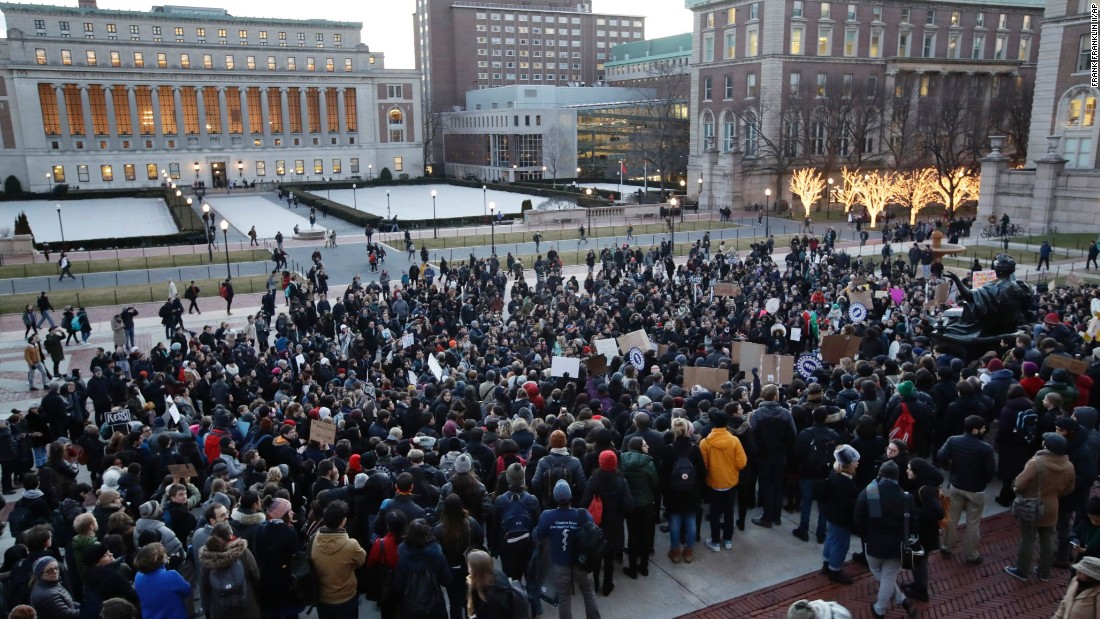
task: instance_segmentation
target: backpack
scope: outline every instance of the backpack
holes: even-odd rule
[[[431,569],[422,569],[410,573],[405,583],[402,599],[402,608],[404,617],[412,618],[431,615],[435,607],[440,590],[435,574]]]
[[[907,405],[903,402],[901,405],[901,412],[890,430],[888,438],[892,440],[896,439],[904,441],[909,449],[912,450],[914,445],[913,441],[913,437],[915,425],[915,420],[910,413]]]
[[[806,469],[814,471],[814,475],[827,476],[832,467],[833,463],[835,459],[834,452],[837,442],[834,438],[826,433],[818,433],[811,441],[807,458],[809,463]]]
[[[574,481],[572,473],[570,469],[563,465],[555,465],[547,470],[544,483],[546,504],[556,506],[556,502],[553,499],[553,490],[558,480],[565,480],[569,485],[572,490],[574,486]]]
[[[670,488],[672,492],[681,494],[690,493],[695,491],[699,488],[697,472],[689,457],[685,454],[678,457],[673,466],[670,475]]]
[[[608,549],[608,544],[603,530],[590,518],[585,518],[582,514],[580,525],[576,532],[574,546],[574,554],[573,561],[575,566],[587,572],[593,572],[599,568]]]
[[[226,286],[223,284],[219,286],[219,296],[223,297],[224,299],[227,295],[227,290]]]
[[[510,584],[508,588],[508,592],[510,603],[510,616],[513,619],[531,619],[531,607],[528,595],[519,582],[509,580]]]
[[[593,520],[597,526],[602,525],[602,518],[604,509],[604,505],[601,496],[594,494],[588,507],[588,510]]]
[[[514,545],[527,546],[532,542],[532,532],[534,528],[534,523],[531,512],[523,501],[523,495],[511,492],[507,492],[505,496],[509,498],[507,504],[502,511],[499,524],[501,551],[507,549],[511,550]]]
[[[856,399],[848,402],[845,408],[845,417],[847,421],[851,422],[854,418],[855,414],[861,400]]]
[[[1029,408],[1018,412],[1012,432],[1021,437],[1027,444],[1033,444],[1037,442],[1039,437],[1038,431],[1039,417],[1033,409]]]
[[[73,330],[77,331],[81,330],[81,322],[79,316],[75,316],[71,319],[70,325]]]
[[[290,565],[290,575],[294,591],[299,599],[306,606],[315,606],[319,597],[319,587],[311,557],[313,540],[311,536],[305,548],[294,553],[291,558]]]
[[[20,534],[24,531],[35,525],[41,523],[36,521],[30,507],[17,503],[9,514],[8,519],[9,530],[12,537],[17,540]]]
[[[215,602],[223,612],[244,611],[249,605],[249,601],[245,571],[240,561],[235,561],[232,565],[226,568],[217,568],[210,571],[210,589]]]

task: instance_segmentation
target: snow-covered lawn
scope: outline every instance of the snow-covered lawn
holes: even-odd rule
[[[259,238],[273,238],[280,230],[287,239],[293,237],[293,229],[296,224],[302,231],[311,229],[308,219],[309,208],[301,205],[293,212],[276,204],[273,194],[235,196],[229,195],[207,196],[205,202],[209,203],[216,216],[217,226],[224,217],[234,229],[245,235],[255,225]],[[312,230],[326,230],[319,222]]]
[[[21,211],[26,212],[31,229],[37,242],[57,243],[62,240],[61,226],[64,226],[64,240],[68,242],[91,239],[154,236],[172,234],[179,232],[163,200],[151,198],[114,198],[58,201],[22,201],[0,202],[0,226],[13,229],[15,219]],[[57,204],[61,204],[61,223],[59,224]]]
[[[519,213],[523,199],[531,199],[535,206],[546,199],[538,196],[493,190],[483,191],[479,189],[447,185],[418,185],[414,186],[356,188],[354,199],[352,189],[331,190],[331,200],[384,217],[398,216],[399,220],[424,220],[433,218],[432,190],[437,191],[435,217],[446,218],[486,214],[488,203],[493,202],[498,212],[509,213]],[[390,210],[387,214],[387,191],[389,195]],[[326,195],[325,191],[318,191],[317,195]]]

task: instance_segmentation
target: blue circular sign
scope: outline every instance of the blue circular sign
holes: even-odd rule
[[[821,367],[821,363],[815,355],[807,353],[798,357],[795,364],[796,370],[803,378],[808,379],[814,375]]]
[[[862,303],[852,303],[849,309],[849,316],[853,321],[858,322],[865,320],[868,314],[867,309]]]
[[[630,363],[639,371],[644,368],[644,355],[639,347],[633,347],[628,351],[627,356]]]

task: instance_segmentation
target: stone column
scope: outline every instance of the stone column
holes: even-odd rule
[[[242,132],[242,136],[249,136],[247,139],[250,146],[251,143],[251,134],[250,121],[248,107],[247,103],[248,99],[247,87],[238,87],[238,97],[240,101],[241,112]]]
[[[173,95],[176,119],[177,133],[178,139],[182,141],[182,145],[186,145],[187,141],[187,135],[184,118],[184,114],[182,100],[182,87],[176,85],[173,89]]]
[[[262,119],[263,141],[264,148],[272,146],[271,133],[270,112],[268,94],[268,88],[260,88],[260,102]]]
[[[136,98],[136,86],[126,86],[132,129],[132,136],[135,141],[144,140],[141,131],[141,124],[138,114]]]
[[[67,106],[64,94],[64,84],[54,84],[57,97],[59,121],[61,136],[64,145],[71,145],[71,136],[68,117]]]
[[[221,145],[227,145],[231,143],[228,113],[227,101],[225,87],[217,87],[220,110],[221,130]]]
[[[107,113],[108,123],[108,128],[110,139],[111,147],[116,149],[119,145],[117,126],[117,121],[115,111],[114,103],[113,86],[104,86],[104,99]]]
[[[92,148],[92,144],[95,140],[96,135],[93,124],[91,110],[89,92],[89,84],[81,84],[80,89],[81,104],[84,123],[85,135],[89,143],[86,148]]]
[[[289,101],[288,89],[285,87],[280,88],[280,89],[282,122],[284,140],[287,140],[286,136],[289,136],[291,132],[290,126]]]
[[[200,146],[206,146],[208,141],[207,123],[203,89],[203,86],[196,86],[196,104],[198,112],[199,136]]]
[[[1056,193],[1059,177],[1063,172],[1068,161],[1057,152],[1061,136],[1047,136],[1047,152],[1036,160],[1035,181],[1033,187],[1033,198],[1031,202],[1030,225],[1048,230],[1052,225],[1054,212],[1057,205]],[[1054,233],[1058,230],[1049,230]]]
[[[317,89],[319,94],[318,102],[319,112],[320,130],[322,145],[328,145],[328,133],[329,131],[327,113],[327,88],[322,87]]]
[[[160,114],[159,89],[156,85],[150,87],[152,107],[154,122],[155,143],[158,148],[162,148],[164,144],[163,135],[163,126]]]
[[[1004,136],[990,136],[992,151],[985,157],[981,159],[980,188],[976,222],[981,225],[992,215],[995,219],[999,219],[999,214],[1002,209],[998,199],[998,187],[1007,174],[1009,158],[1003,155],[1000,149],[1003,145],[1005,140]],[[1027,219],[1027,213],[1015,213],[1008,213],[1012,219],[1018,221]]]
[[[302,134],[306,135],[310,134],[308,101],[307,92],[308,88],[299,88],[300,111],[302,128]]]
[[[343,134],[347,132],[346,113],[346,105],[345,100],[346,90],[340,87],[337,91],[338,121],[338,133]],[[342,138],[340,143],[343,143]]]

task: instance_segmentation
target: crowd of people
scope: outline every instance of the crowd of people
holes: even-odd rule
[[[541,257],[533,285],[492,258],[442,264],[429,280],[420,266],[396,283],[355,280],[338,294],[317,288],[321,261],[304,282],[285,285],[285,306],[276,307],[274,286],[245,327],[173,328],[148,352],[129,344],[98,349],[89,367],[54,376],[40,404],[0,422],[0,468],[4,495],[23,487],[7,524],[17,539],[0,568],[11,616],[21,619],[238,617],[289,618],[315,606],[321,619],[355,618],[364,598],[379,605],[382,617],[520,617],[547,614],[552,603],[568,619],[575,587],[591,619],[619,577],[647,578],[658,531],[669,536],[669,561],[689,569],[698,548],[728,553],[746,524],[775,530],[784,510],[799,515],[794,537],[821,544],[823,577],[849,584],[848,558],[867,564],[880,584],[871,612],[881,618],[896,603],[912,616],[930,596],[928,554],[938,551],[970,564],[981,563],[979,523],[987,484],[1001,478],[1000,502],[1041,497],[1042,516],[1021,520],[1021,553],[1009,576],[1030,579],[1038,538],[1037,578],[1084,558],[1064,606],[1094,590],[1100,557],[1100,499],[1089,494],[1097,474],[1100,349],[1092,339],[1100,311],[1095,288],[1055,288],[1034,296],[1032,320],[976,358],[960,358],[939,343],[935,331],[946,304],[936,304],[937,270],[890,267],[836,249],[834,235],[791,237],[786,259],[773,261],[776,239],[768,238],[743,256],[699,238],[684,264],[674,264],[670,249],[606,248],[582,280],[563,274],[557,259]],[[739,341],[760,344],[770,353],[812,356],[784,381],[733,353]],[[817,355],[823,337],[837,334],[861,338],[857,353],[827,364]],[[640,331],[652,345],[609,351],[598,342]],[[691,368],[717,368],[725,380],[708,388],[684,379]],[[551,370],[555,356],[582,359],[576,377]],[[862,312],[851,311],[855,294],[874,299]],[[954,531],[965,515],[967,526],[960,553]],[[913,580],[896,585],[904,563]]]

